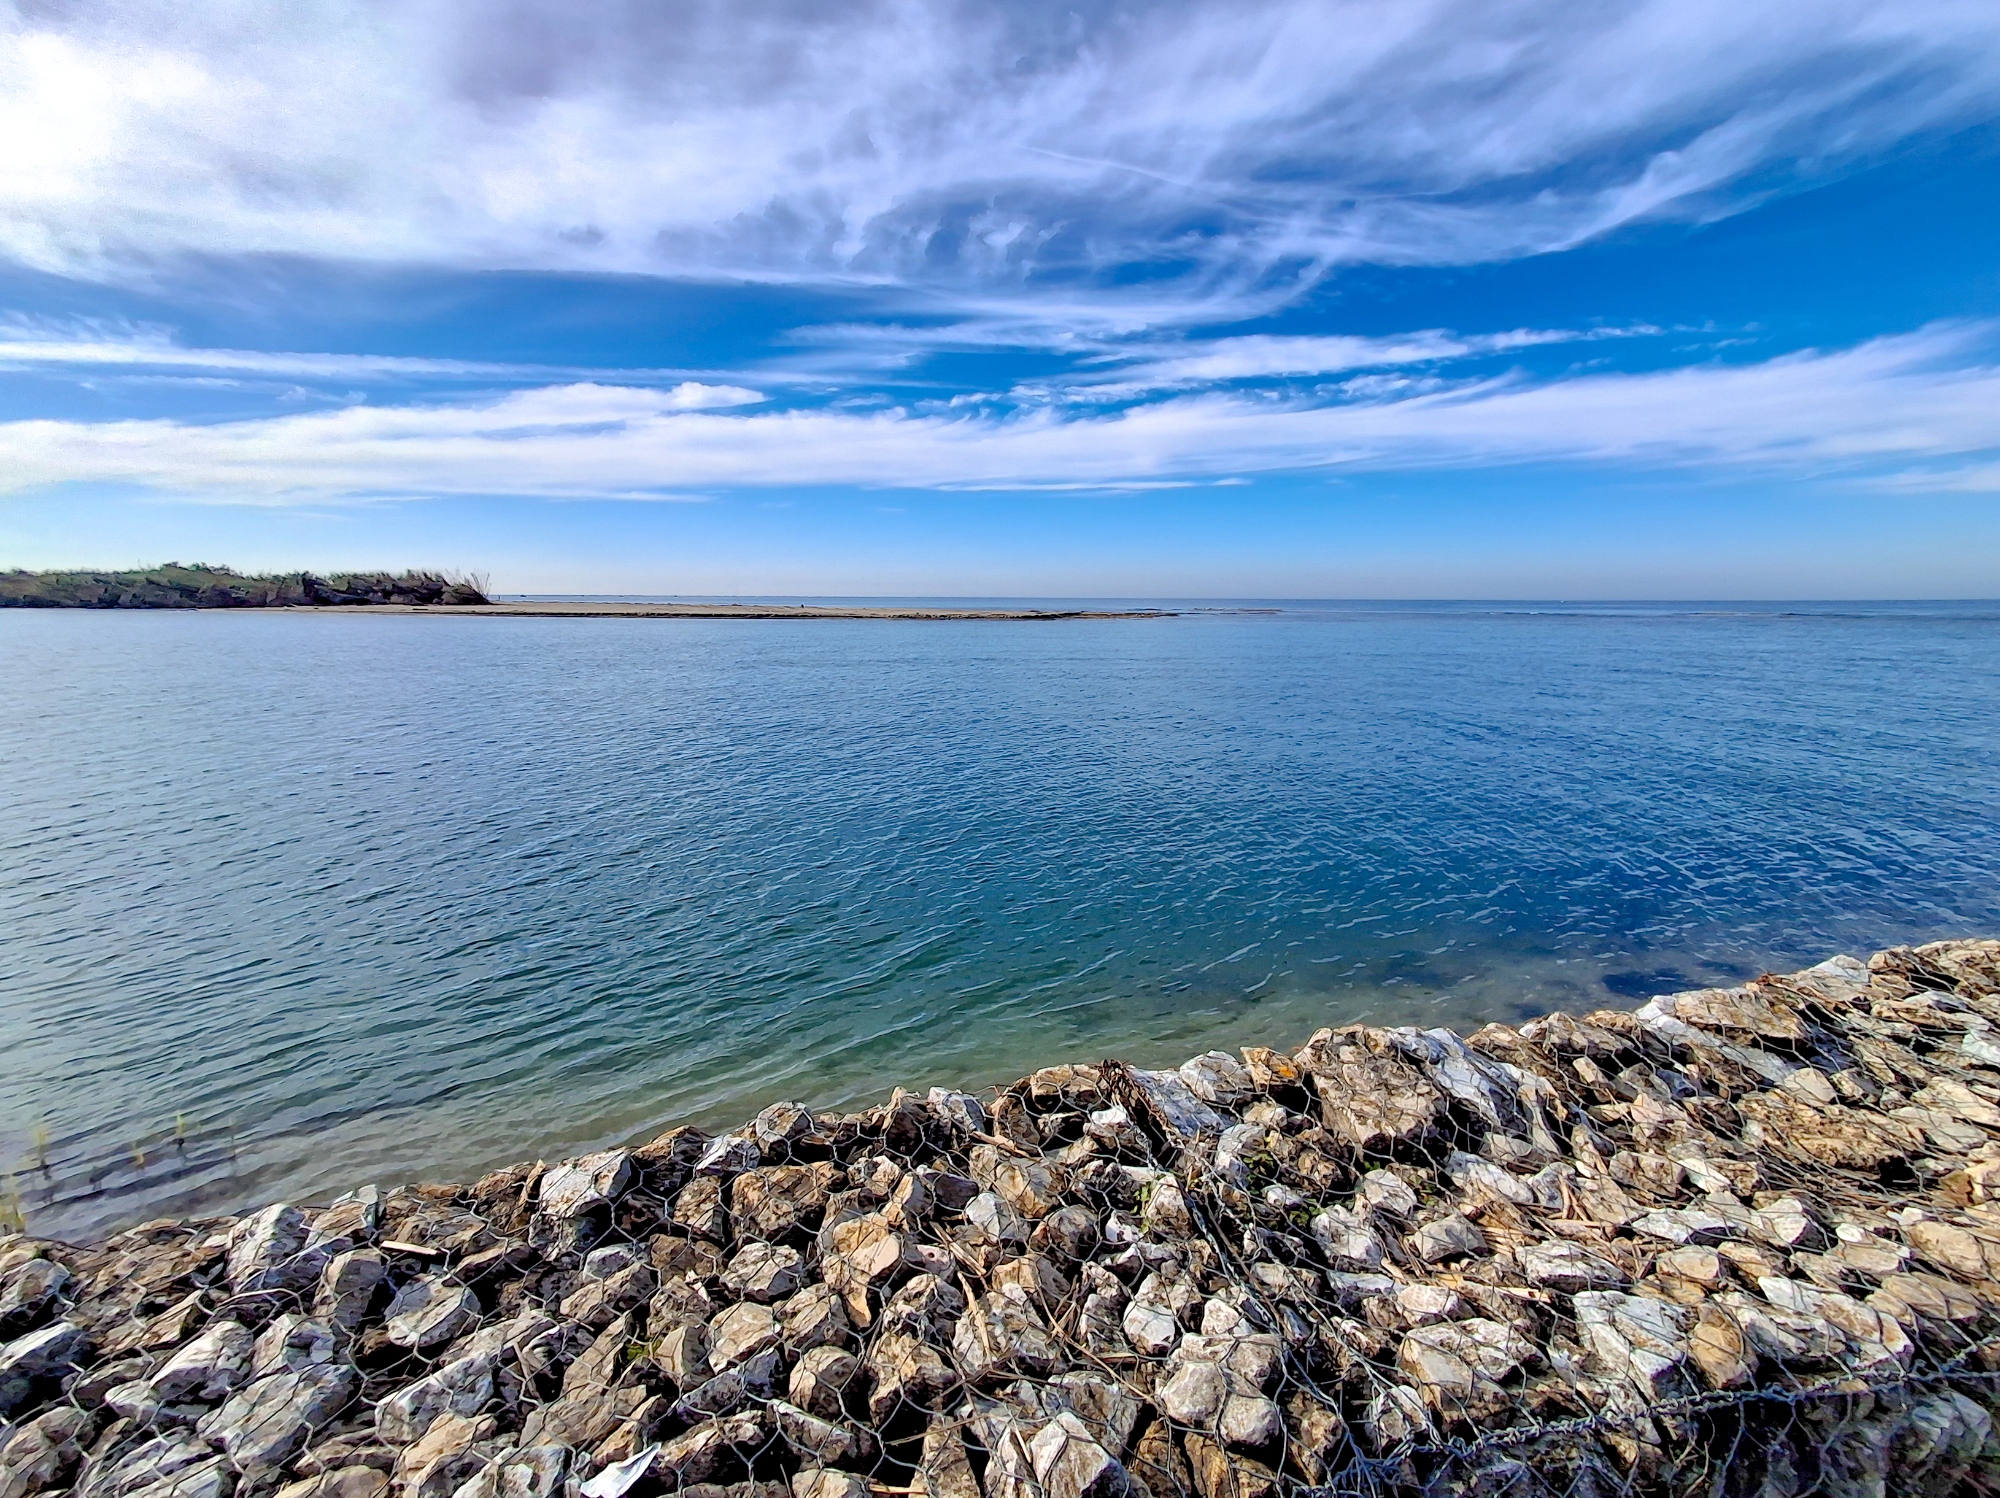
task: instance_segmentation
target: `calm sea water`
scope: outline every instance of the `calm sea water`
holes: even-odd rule
[[[1989,606],[1595,609],[1320,605],[1149,621],[1044,623],[759,622],[18,612],[0,618],[0,1149],[36,1228],[78,1237],[149,1216],[419,1177],[461,1179],[498,1163],[645,1135],[673,1120],[725,1125],[782,1096],[840,1107],[907,1085],[994,1081],[1061,1058],[1173,1062],[1213,1044],[1288,1043],[1353,1018],[1463,1024],[1608,1003],[1902,941],[2000,930],[2000,613]]]

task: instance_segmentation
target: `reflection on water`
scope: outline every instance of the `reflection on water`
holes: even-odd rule
[[[838,1107],[908,1084],[993,1081],[1059,1058],[1179,1059],[1212,1043],[1287,1042],[1352,1018],[1470,1025],[1558,1006],[1585,1009],[1898,941],[1999,930],[2000,619],[1980,608],[1866,609],[1826,610],[1342,608],[1059,625],[54,614],[0,615],[0,1045],[0,1146],[37,1228],[79,1236],[142,1217],[417,1176],[462,1178],[494,1163],[644,1134],[667,1121],[733,1122],[780,1095]]]

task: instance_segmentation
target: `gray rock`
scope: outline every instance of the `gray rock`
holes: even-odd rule
[[[1679,1389],[1678,1369],[1688,1353],[1687,1334],[1694,1315],[1689,1307],[1617,1292],[1586,1291],[1573,1296],[1574,1312],[1594,1366],[1604,1374],[1628,1381],[1641,1398],[1649,1402],[1670,1396]]]
[[[632,1175],[630,1151],[608,1150],[549,1167],[543,1173],[538,1185],[537,1199],[542,1212],[559,1219],[571,1219],[616,1200],[628,1186]]]
[[[1080,1418],[1095,1439],[1114,1457],[1125,1457],[1145,1408],[1138,1396],[1118,1382],[1092,1372],[1070,1372],[1058,1376],[1042,1388],[1043,1398],[1055,1407],[1066,1408]]]
[[[1095,1253],[1102,1236],[1097,1216],[1084,1206],[1072,1204],[1061,1207],[1043,1219],[1034,1230],[1032,1241],[1035,1247],[1074,1262],[1086,1261]]]
[[[1195,1234],[1194,1218],[1178,1181],[1173,1176],[1164,1174],[1155,1180],[1146,1197],[1142,1213],[1142,1221],[1148,1233],[1169,1243],[1184,1242]]]
[[[382,1439],[392,1446],[407,1446],[421,1439],[438,1417],[448,1413],[468,1418],[478,1415],[495,1396],[496,1353],[482,1352],[454,1360],[430,1374],[396,1391],[376,1405],[375,1426]]]
[[[358,1372],[344,1364],[310,1366],[269,1376],[246,1386],[198,1424],[199,1433],[223,1449],[235,1469],[249,1478],[274,1473],[300,1451],[313,1431],[330,1422],[353,1397],[359,1386]]]
[[[247,1379],[255,1349],[255,1338],[247,1328],[231,1319],[215,1322],[178,1350],[147,1379],[108,1392],[107,1403],[117,1412],[146,1424],[162,1418],[168,1407],[187,1404],[212,1404],[222,1399]]]
[[[846,1413],[851,1391],[858,1391],[861,1365],[854,1355],[842,1349],[822,1345],[807,1352],[791,1371],[788,1387],[791,1403],[822,1420],[841,1420]]]
[[[960,1132],[969,1133],[985,1132],[987,1128],[986,1110],[978,1098],[970,1094],[943,1088],[932,1087],[925,1103],[934,1116]]]
[[[1419,1259],[1426,1263],[1437,1263],[1458,1257],[1481,1257],[1487,1254],[1488,1246],[1484,1236],[1472,1222],[1461,1214],[1454,1213],[1420,1226],[1412,1236],[1412,1248]]]
[[[1247,1069],[1234,1057],[1225,1052],[1211,1051],[1182,1064],[1177,1075],[1192,1094],[1203,1103],[1223,1107],[1233,1107],[1255,1093],[1257,1089]]]
[[[455,1490],[451,1498],[556,1498],[563,1490],[564,1480],[569,1471],[571,1455],[567,1447],[556,1445],[519,1448],[507,1451],[496,1457],[477,1475]]]
[[[773,1401],[770,1407],[780,1434],[790,1446],[810,1463],[846,1466],[861,1465],[874,1457],[874,1440],[865,1432],[841,1422],[824,1419],[785,1401]]]
[[[1228,1379],[1219,1361],[1180,1364],[1156,1390],[1155,1399],[1162,1412],[1181,1425],[1203,1430],[1213,1430],[1219,1416],[1222,1404],[1228,1395]]]
[[[76,1490],[78,1498],[122,1498],[131,1493],[158,1486],[179,1473],[216,1461],[208,1444],[186,1430],[178,1430],[142,1442],[122,1453],[94,1461],[87,1467]]]
[[[841,1297],[830,1287],[822,1283],[807,1286],[780,1306],[781,1333],[784,1346],[795,1355],[818,1346],[844,1345],[852,1334]]]
[[[658,1286],[658,1275],[649,1263],[632,1261],[606,1277],[585,1279],[564,1299],[560,1308],[564,1318],[595,1329],[608,1325],[619,1316],[646,1304]]]
[[[1374,1169],[1365,1174],[1360,1182],[1360,1198],[1370,1208],[1395,1218],[1406,1219],[1414,1215],[1419,1205],[1416,1193],[1405,1181],[1386,1169]]]
[[[957,1360],[969,1380],[977,1381],[999,1377],[1038,1376],[1055,1373],[1063,1363],[1045,1322],[1027,1295],[1015,1287],[978,1297],[958,1321],[952,1343]]]
[[[29,1260],[0,1277],[0,1332],[13,1333],[27,1330],[61,1308],[72,1280],[69,1270],[53,1260],[37,1257]]]
[[[1362,1214],[1336,1206],[1326,1208],[1311,1219],[1311,1231],[1334,1268],[1353,1273],[1366,1273],[1379,1270],[1383,1262],[1385,1246]]]
[[[971,1200],[964,1210],[966,1223],[983,1239],[1001,1246],[1016,1246],[1026,1244],[1030,1234],[1029,1227],[1009,1203],[993,1192],[982,1192]]]
[[[279,1202],[240,1222],[230,1235],[226,1269],[227,1281],[238,1293],[285,1288],[294,1283],[293,1264],[304,1248],[308,1229],[304,1213],[295,1206]]]
[[[751,1137],[761,1152],[766,1153],[786,1149],[811,1133],[815,1126],[813,1115],[804,1105],[792,1102],[779,1102],[768,1106],[757,1114],[751,1126]]]
[[[470,1290],[431,1275],[409,1282],[398,1291],[387,1309],[384,1328],[391,1343],[416,1350],[439,1346],[456,1339],[478,1320],[479,1302]]]
[[[0,1498],[23,1498],[27,1494],[60,1485],[83,1455],[83,1444],[89,1440],[95,1422],[85,1410],[63,1404],[10,1431],[0,1424]]]
[[[1269,1447],[1282,1438],[1284,1426],[1278,1404],[1261,1394],[1232,1394],[1224,1401],[1217,1428],[1223,1444],[1242,1449],[1253,1450]]]
[[[1178,1072],[1134,1070],[1131,1074],[1161,1125],[1182,1144],[1204,1136],[1219,1136],[1225,1126],[1224,1118],[1195,1094]]]
[[[662,1474],[669,1474],[682,1486],[709,1481],[723,1461],[733,1450],[756,1447],[765,1439],[766,1426],[758,1416],[747,1413],[701,1423],[664,1444],[656,1460],[657,1468]]]
[[[595,1249],[585,1256],[579,1277],[584,1282],[608,1280],[637,1263],[641,1262],[641,1255],[635,1247],[627,1244],[615,1244]]]
[[[1516,1249],[1515,1257],[1523,1275],[1531,1284],[1567,1293],[1588,1290],[1616,1289],[1627,1283],[1628,1277],[1618,1265],[1576,1244],[1552,1241]]]
[[[739,1297],[764,1303],[787,1299],[800,1289],[805,1275],[804,1258],[797,1250],[786,1245],[754,1242],[741,1249],[730,1262],[722,1277],[724,1286]]]
[[[695,1170],[698,1175],[728,1178],[757,1167],[761,1161],[761,1152],[752,1140],[736,1134],[725,1134],[711,1141],[696,1163]]]
[[[720,1372],[757,1355],[780,1345],[782,1337],[779,1319],[768,1307],[752,1303],[742,1303],[729,1308],[717,1316],[711,1325],[710,1364]]]
[[[781,1369],[780,1354],[776,1348],[767,1348],[728,1370],[714,1375],[685,1394],[671,1408],[675,1419],[688,1422],[733,1414],[754,1402],[768,1401],[774,1392]]]
[[[355,1249],[338,1255],[330,1261],[323,1272],[314,1305],[315,1313],[332,1326],[344,1332],[353,1332],[361,1327],[387,1279],[387,1270],[380,1253],[373,1249]]]
[[[929,1343],[909,1332],[887,1329],[873,1339],[863,1358],[870,1385],[869,1416],[878,1427],[906,1404],[933,1409],[960,1384],[960,1376]]]
[[[830,1469],[807,1467],[794,1474],[790,1481],[791,1498],[870,1498],[871,1490],[866,1480],[854,1473]]]
[[[336,1356],[336,1339],[331,1327],[296,1314],[288,1313],[275,1319],[255,1339],[248,1375],[253,1379],[273,1372],[330,1362]]]
[[[38,1382],[60,1378],[78,1366],[90,1351],[90,1333],[73,1322],[53,1322],[35,1332],[29,1332],[0,1347],[0,1416],[11,1413],[30,1400]]]
[[[1046,1498],[1124,1498],[1130,1488],[1128,1474],[1116,1458],[1100,1444],[1078,1416],[1066,1410],[1042,1427],[1028,1444],[1028,1453],[1035,1479]]]
[[[672,1327],[653,1344],[652,1359],[681,1392],[687,1392],[708,1379],[713,1371],[708,1359],[709,1329],[701,1323],[683,1323]]]

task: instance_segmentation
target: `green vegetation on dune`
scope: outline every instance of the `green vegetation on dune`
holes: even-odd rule
[[[135,609],[397,604],[460,605],[488,603],[482,579],[428,571],[317,574],[301,573],[245,575],[223,566],[168,563],[158,567],[122,572],[17,570],[0,572],[0,607]]]

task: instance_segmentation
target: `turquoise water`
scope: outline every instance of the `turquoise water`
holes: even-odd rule
[[[781,1095],[846,1106],[904,1085],[993,1081],[1066,1057],[1174,1061],[1212,1044],[1287,1043],[1354,1017],[1458,1024],[1608,1003],[1907,940],[2000,930],[2000,612],[1987,605],[1777,608],[1292,605],[1280,613],[1071,623],[778,622],[9,612],[0,615],[0,1146],[37,1228],[79,1237],[154,1215],[417,1177],[460,1179],[495,1164],[645,1134],[670,1121],[733,1122]]]

